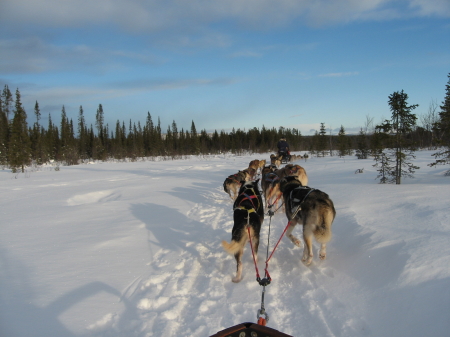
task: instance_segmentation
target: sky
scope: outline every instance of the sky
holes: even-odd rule
[[[205,337],[242,322],[256,322],[257,310],[261,308],[262,287],[258,283],[249,244],[244,247],[242,280],[238,283],[231,282],[236,270],[235,258],[224,251],[220,241],[230,241],[233,224],[233,202],[221,186],[226,177],[246,167],[255,156],[237,156],[228,154],[217,156],[190,156],[183,160],[143,160],[132,162],[93,162],[70,166],[61,166],[58,172],[50,165],[27,169],[26,173],[14,174],[9,170],[0,170],[0,337],[158,337],[162,336]],[[310,186],[328,194],[333,201],[336,211],[325,261],[318,258],[319,244],[314,242],[313,263],[306,267],[301,261],[303,249],[283,236],[267,267],[273,282],[265,288],[264,304],[269,318],[268,327],[296,337],[399,337],[448,336],[450,304],[450,214],[448,204],[450,196],[450,177],[444,175],[449,166],[428,167],[434,151],[415,151],[414,165],[420,166],[412,179],[404,178],[401,185],[379,183],[373,159],[360,160],[353,156],[314,157],[296,162],[307,170]],[[280,210],[271,218],[266,215],[261,229],[258,262],[259,273],[263,278],[267,251],[272,252],[289,220]],[[292,234],[302,240],[302,230],[296,225]],[[258,159],[269,159],[269,153],[259,155]],[[355,170],[362,168],[363,174],[354,174]]]
[[[1,0],[0,8],[0,87],[7,85],[13,93],[19,87],[22,101],[30,122],[34,122],[34,104],[38,101],[42,115],[41,124],[46,125],[50,113],[54,123],[59,123],[63,105],[68,116],[76,122],[82,105],[87,123],[94,123],[97,107],[102,104],[106,124],[113,126],[119,121],[144,123],[149,112],[155,124],[160,119],[163,132],[174,120],[179,128],[190,129],[193,120],[197,129],[206,131],[274,127],[297,128],[305,135],[314,134],[322,122],[330,132],[336,133],[342,124],[348,133],[358,132],[370,119],[376,124],[389,117],[388,95],[403,90],[409,95],[408,104],[420,104],[414,112],[418,115],[426,114],[433,102],[439,104],[443,101],[450,68],[450,1],[446,0],[275,0],[159,0],[138,1],[134,0]]]

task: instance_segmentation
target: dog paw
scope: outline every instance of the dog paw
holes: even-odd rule
[[[313,257],[314,256],[303,256],[302,261],[306,266],[308,266],[312,263]]]
[[[293,235],[291,235],[293,234],[289,235],[290,240],[298,247],[301,247],[301,241]]]
[[[320,261],[321,260],[325,260],[326,258],[326,253],[320,253],[319,256]]]
[[[233,276],[232,281],[234,283],[238,283],[243,279],[240,277],[236,277],[238,276],[234,277]]]

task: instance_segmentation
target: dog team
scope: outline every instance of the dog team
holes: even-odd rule
[[[317,189],[308,187],[308,179],[305,169],[297,164],[289,163],[281,168],[282,157],[274,155],[270,155],[271,164],[266,166],[266,160],[252,160],[247,168],[227,177],[223,185],[225,191],[233,201],[233,219],[234,223],[232,231],[231,242],[222,241],[222,245],[226,252],[234,256],[237,264],[236,274],[231,280],[236,283],[242,280],[242,257],[246,243],[250,241],[256,262],[259,243],[259,234],[264,220],[265,210],[271,211],[270,216],[282,208],[290,225],[286,231],[286,235],[294,245],[301,247],[302,243],[292,232],[297,224],[301,224],[303,229],[303,251],[302,262],[306,265],[311,265],[313,258],[313,238],[320,244],[319,257],[322,260],[326,258],[326,244],[330,241],[332,234],[331,229],[336,213],[333,202],[327,194]],[[290,155],[290,162],[306,157]]]

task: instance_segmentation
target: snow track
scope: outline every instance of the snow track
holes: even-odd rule
[[[230,240],[233,224],[232,201],[222,188],[224,178],[244,168],[254,158],[245,156],[162,162],[108,163],[96,165],[64,167],[58,172],[38,172],[25,179],[11,179],[2,172],[0,189],[2,221],[0,228],[0,336],[42,336],[81,337],[208,336],[228,327],[247,321],[256,322],[256,314],[260,306],[262,288],[257,282],[249,244],[245,250],[243,260],[243,280],[237,284],[230,282],[236,267],[235,259],[222,249],[221,240]],[[361,165],[357,159],[315,158],[300,163],[308,173],[311,187],[318,188],[329,194],[337,210],[332,239],[327,247],[327,260],[321,261],[317,259],[318,244],[314,246],[315,259],[309,268],[301,262],[302,250],[284,237],[269,263],[272,283],[266,287],[265,306],[270,318],[268,326],[295,336],[445,336],[450,328],[447,318],[450,300],[448,290],[450,249],[448,245],[450,184],[446,178],[426,167],[427,156],[421,154],[422,162],[417,179],[398,186],[380,185],[373,180],[377,173],[368,169],[356,176],[353,171]],[[281,211],[272,217],[269,254],[288,223],[285,215]],[[266,216],[261,232],[258,267],[263,276],[270,218]],[[301,229],[298,225],[293,234],[301,238]]]

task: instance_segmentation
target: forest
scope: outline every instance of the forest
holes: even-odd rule
[[[62,106],[59,124],[54,123],[50,114],[48,118],[48,125],[41,125],[41,113],[37,100],[34,109],[34,123],[27,124],[33,118],[27,114],[22,104],[18,87],[13,95],[7,84],[0,94],[0,165],[4,168],[9,168],[14,172],[24,172],[25,168],[31,165],[40,165],[50,162],[57,162],[63,165],[75,165],[92,160],[137,160],[145,158],[179,159],[189,155],[204,155],[226,153],[230,152],[235,154],[275,152],[278,140],[284,135],[292,151],[303,151],[315,156],[335,155],[340,156],[355,155],[360,159],[373,158],[380,166],[380,172],[393,160],[404,162],[413,155],[413,151],[421,148],[436,149],[435,160],[430,165],[450,164],[450,73],[446,87],[446,94],[441,106],[436,102],[431,102],[427,113],[418,117],[412,112],[418,105],[408,105],[408,95],[402,91],[391,94],[388,101],[392,114],[392,118],[374,126],[373,118],[366,116],[366,122],[357,135],[348,135],[342,125],[338,133],[333,135],[323,122],[313,136],[304,136],[298,129],[281,127],[277,128],[256,127],[246,130],[232,128],[231,132],[220,131],[208,132],[205,129],[198,131],[193,120],[189,129],[179,129],[175,121],[163,129],[158,116],[156,123],[148,111],[144,125],[139,122],[117,120],[115,126],[105,125],[103,106],[99,104],[95,118],[95,125],[86,125],[83,107],[79,108],[78,120],[74,121],[68,118],[64,106]]]

